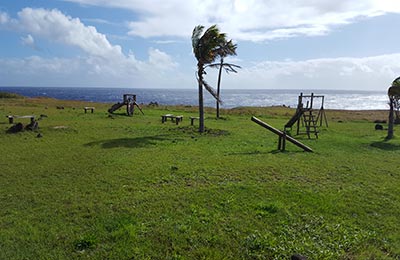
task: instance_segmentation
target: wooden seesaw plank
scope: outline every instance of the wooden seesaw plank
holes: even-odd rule
[[[256,117],[253,116],[251,119],[252,121],[269,130],[280,137],[280,142],[283,137],[283,139],[288,141],[301,148],[305,151],[309,152],[313,152],[313,150],[309,147],[290,136],[287,135],[283,132],[277,129],[262,121]],[[283,146],[283,151],[284,149],[284,144]]]

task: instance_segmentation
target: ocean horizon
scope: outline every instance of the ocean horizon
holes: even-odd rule
[[[389,110],[388,99],[386,91],[335,90],[309,89],[221,89],[221,95],[222,103],[221,108],[230,108],[250,106],[255,107],[282,106],[296,107],[300,93],[304,95],[313,95],[324,96],[324,109],[363,110]],[[151,102],[156,102],[161,105],[190,105],[194,106],[198,105],[198,93],[197,89],[172,89],[150,88],[113,88],[91,87],[0,87],[0,92],[10,92],[22,95],[28,97],[46,97],[64,100],[78,100],[92,102],[113,103],[122,102],[122,94],[136,94],[138,103],[147,104]],[[215,107],[215,99],[204,90],[204,105],[210,107]],[[313,108],[320,108],[322,104],[322,98],[315,98]]]

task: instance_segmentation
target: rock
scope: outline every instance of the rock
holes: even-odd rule
[[[22,123],[18,123],[10,127],[7,131],[7,133],[17,133],[23,131],[24,127]]]
[[[375,126],[375,130],[384,130],[382,125],[380,124],[376,124]]]
[[[291,256],[291,260],[307,260],[307,257],[297,254]]]
[[[34,121],[32,122],[25,127],[26,130],[30,130],[33,131],[38,129],[38,122],[36,121]]]

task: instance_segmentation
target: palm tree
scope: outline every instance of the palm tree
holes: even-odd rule
[[[234,55],[236,47],[231,41],[227,42],[225,33],[221,33],[216,25],[213,25],[206,30],[203,35],[204,26],[199,25],[194,28],[192,35],[192,45],[194,54],[197,60],[197,75],[199,98],[199,132],[204,132],[204,115],[203,92],[203,87],[220,103],[220,98],[213,88],[204,80],[205,68],[206,65],[211,64],[219,57],[224,57],[230,55]]]
[[[399,109],[398,108],[400,97],[400,76],[393,81],[391,86],[388,90],[389,102],[390,109],[389,113],[388,132],[386,139],[388,140],[393,138],[394,120],[394,110],[395,108]]]
[[[236,68],[241,68],[240,66],[233,64],[228,63],[224,63],[224,57],[221,57],[220,62],[218,63],[212,64],[208,66],[210,67],[214,67],[219,68],[218,78],[217,85],[217,96],[220,97],[220,88],[222,73],[222,69],[226,69],[225,70],[227,73],[232,72],[237,73]],[[220,117],[220,106],[219,108],[220,102],[217,101],[216,104],[216,118],[219,119]],[[235,45],[231,48],[234,48],[235,50],[236,51],[236,45]],[[231,55],[236,55],[236,52],[234,54]],[[230,43],[231,41],[227,42]]]

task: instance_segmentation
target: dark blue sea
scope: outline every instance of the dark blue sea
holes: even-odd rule
[[[230,108],[246,106],[255,106],[259,107],[274,106],[284,106],[296,107],[300,93],[307,95],[313,94],[324,96],[324,109],[331,109],[362,110],[377,109],[388,109],[388,99],[385,91],[380,92],[376,91],[354,91],[332,90],[306,90],[284,89],[261,89],[257,90],[247,89],[240,90],[226,89],[221,90],[222,108]],[[197,89],[169,89],[117,88],[86,88],[64,87],[0,87],[0,92],[10,92],[19,94],[29,97],[48,97],[66,100],[78,100],[94,102],[114,103],[122,101],[122,94],[136,94],[138,103],[147,104],[151,102],[156,102],[161,105],[198,105],[198,94]],[[215,107],[215,100],[205,91],[204,94],[204,101],[206,106]],[[322,97],[314,100],[314,109],[321,105]]]

